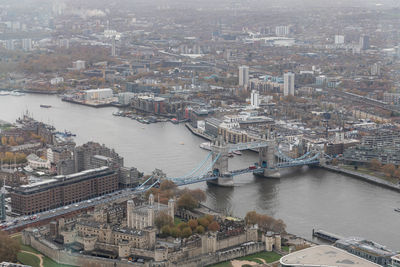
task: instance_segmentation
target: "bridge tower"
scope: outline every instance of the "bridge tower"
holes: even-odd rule
[[[259,166],[265,168],[262,174],[257,174],[266,177],[278,178],[280,175],[279,171],[277,167],[275,154],[276,154],[276,144],[275,140],[268,140],[268,146],[263,147],[259,148]]]
[[[227,145],[222,136],[217,137],[219,138],[214,139],[211,145],[212,153],[212,162],[215,162],[212,168],[212,175],[219,177],[215,180],[212,180],[207,183],[216,184],[220,186],[232,186],[234,185],[232,176],[229,172],[228,163],[228,155],[229,153]]]

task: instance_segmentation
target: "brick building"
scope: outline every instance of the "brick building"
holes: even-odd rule
[[[84,200],[112,192],[118,189],[118,174],[107,167],[100,167],[100,168],[88,170],[70,175],[65,175],[56,176],[52,179],[47,180],[27,185],[23,185],[19,187],[12,189],[11,196],[11,205],[13,212],[21,214],[28,215],[67,205]]]

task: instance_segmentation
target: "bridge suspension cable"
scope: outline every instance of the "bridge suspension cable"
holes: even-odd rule
[[[211,151],[200,164],[194,169],[188,173],[180,177],[171,178],[174,179],[181,179],[193,176],[193,175],[201,169],[202,169],[209,159],[211,157],[212,153]]]

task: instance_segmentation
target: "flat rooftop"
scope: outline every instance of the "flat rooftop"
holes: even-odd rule
[[[332,246],[326,245],[320,245],[305,249],[289,254],[285,256],[280,259],[280,263],[284,266],[312,266],[319,267],[317,266],[332,267],[376,267],[381,265],[379,265],[349,253],[345,251]]]

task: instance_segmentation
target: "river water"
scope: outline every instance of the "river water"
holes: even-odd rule
[[[303,167],[284,171],[280,179],[255,178],[250,173],[235,178],[235,186],[231,188],[209,186],[205,183],[195,184],[189,187],[205,189],[207,196],[207,205],[213,208],[226,211],[236,216],[245,216],[247,211],[254,210],[285,220],[288,232],[310,239],[313,228],[321,229],[344,236],[361,236],[385,245],[394,250],[400,250],[400,213],[394,212],[394,208],[400,207],[400,193],[353,178],[319,169],[311,169]],[[117,108],[103,108],[99,109],[63,102],[58,96],[36,95],[31,94],[23,96],[0,96],[0,120],[13,122],[27,110],[38,120],[54,125],[60,132],[65,129],[77,134],[76,141],[78,145],[88,141],[96,141],[113,148],[124,157],[126,166],[134,166],[148,174],[156,168],[162,169],[170,177],[182,176],[197,166],[208,153],[198,147],[204,140],[191,134],[183,125],[174,125],[169,122],[145,125],[128,118],[111,116]],[[244,168],[257,161],[257,154],[245,151],[242,156],[236,156],[229,161],[229,169]],[[40,104],[53,105],[50,109],[40,108]]]

